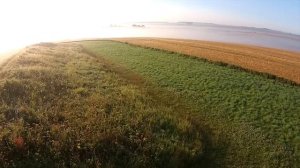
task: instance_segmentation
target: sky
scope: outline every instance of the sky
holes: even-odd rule
[[[176,2],[182,5],[187,9],[195,13],[191,15],[188,11],[183,19],[217,23],[223,24],[236,25],[255,27],[268,28],[282,31],[291,33],[300,34],[300,0],[200,0],[196,1],[190,0],[178,0]]]
[[[0,51],[35,42],[62,39],[71,37],[75,38],[90,35],[99,31],[99,27],[115,23],[127,22],[156,21],[179,22],[177,21],[205,22],[230,25],[257,27],[268,28],[298,34],[300,34],[300,0],[0,0]]]

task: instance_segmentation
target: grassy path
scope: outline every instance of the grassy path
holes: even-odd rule
[[[115,42],[105,41],[97,42],[83,42],[84,47],[92,52],[112,61],[119,63],[155,82],[160,86],[178,94],[186,99],[190,106],[194,107],[201,115],[207,119],[217,132],[225,131],[228,138],[233,140],[228,144],[231,148],[227,159],[232,161],[235,156],[236,161],[242,163],[242,159],[250,160],[252,164],[268,165],[270,161],[279,166],[288,166],[286,164],[300,162],[288,160],[288,155],[293,155],[292,159],[299,158],[300,150],[300,129],[299,125],[300,113],[300,87],[294,86],[260,76],[221,66],[195,59],[183,57],[178,54],[172,54],[164,52],[141,48]],[[249,159],[249,157],[254,157],[253,159]]]

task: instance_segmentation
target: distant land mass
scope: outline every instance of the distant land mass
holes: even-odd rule
[[[136,22],[126,23],[130,25],[135,24],[140,24],[145,25],[146,29],[138,32],[131,31],[132,33],[126,36],[122,35],[119,37],[153,37],[170,38],[183,39],[200,40],[221,42],[252,45],[264,47],[274,48],[300,52],[300,35],[295,34],[266,28],[253,27],[241,26],[225,25],[212,23],[198,22],[193,22],[182,21],[178,22]]]
[[[186,21],[172,22],[158,22],[152,21],[154,22],[137,22],[135,23],[154,24],[172,24],[185,25],[202,26],[211,26],[220,27],[237,28],[248,29],[252,30],[263,31],[267,31],[277,33],[282,33],[294,35],[299,37],[300,39],[300,35],[298,34],[282,31],[272,29],[268,28],[260,27],[252,27],[246,26],[230,25],[220,24],[204,22],[190,22]]]

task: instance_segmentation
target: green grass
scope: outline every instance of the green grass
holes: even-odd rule
[[[110,41],[91,41],[55,44],[45,43],[29,47],[3,64],[0,69],[0,167],[297,167],[300,147],[299,134],[300,90],[299,86],[295,86],[232,68],[222,66],[197,59],[185,57],[179,54],[153,50]]]
[[[4,65],[0,72],[0,167],[177,167],[189,167],[210,166],[214,164],[211,159],[206,153],[210,146],[205,140],[208,130],[190,114],[175,95],[174,103],[164,103],[168,97],[174,97],[172,94],[149,85],[143,86],[143,82],[137,85],[130,77],[130,72],[122,74],[125,70],[86,53],[78,44],[42,44],[27,48],[25,51],[16,56]],[[159,96],[155,96],[157,92],[163,93]]]
[[[299,164],[300,152],[300,87],[291,85],[257,75],[235,69],[222,66],[196,59],[184,57],[179,54],[152,50],[109,41],[89,41],[80,43],[88,50],[102,57],[124,66],[140,74],[160,86],[185,98],[186,102],[197,111],[216,132],[224,131],[229,140],[236,141],[229,145],[233,153],[228,160],[232,160],[234,156],[239,163],[239,158],[246,159],[253,157],[258,156],[258,164],[262,161],[259,157],[264,157],[271,160],[276,160],[280,163],[286,163],[284,161],[290,155],[292,156],[288,162],[294,165]],[[242,151],[234,154],[234,149]],[[263,143],[259,141],[263,141],[267,144],[262,147]],[[246,153],[249,157],[245,156],[241,153]],[[276,145],[282,146],[277,148]]]

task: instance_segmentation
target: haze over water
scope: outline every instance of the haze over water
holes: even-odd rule
[[[141,25],[145,25],[145,27],[143,28],[132,27],[132,24],[114,25],[109,28],[99,36],[106,37],[153,37],[172,38],[185,39],[202,40],[222,42],[253,45],[265,47],[282,49],[291,51],[295,51],[300,52],[300,35],[291,34],[267,29],[260,28],[240,27],[228,26],[212,24],[200,23],[137,23]]]
[[[174,0],[111,0],[107,1],[101,0],[78,0],[74,1],[62,0],[28,0],[24,1],[18,0],[3,1],[0,1],[0,20],[1,24],[0,37],[0,53],[15,49],[24,47],[31,44],[42,42],[71,40],[89,38],[120,37],[158,37],[188,39],[215,41],[246,44],[296,51],[300,51],[300,21],[300,0],[239,0]],[[297,34],[296,35],[263,29],[227,26],[219,26],[222,25],[234,25],[252,27],[259,27]],[[146,28],[133,28],[132,23],[137,21],[144,22]],[[127,23],[118,28],[118,25],[110,26],[111,23]],[[215,23],[220,25],[210,24],[204,24],[199,22],[210,23]],[[178,23],[178,21],[184,21],[187,23]],[[195,22],[192,24],[187,22]]]
[[[300,52],[300,35],[291,34],[262,28],[238,27],[204,23],[196,23],[186,22],[178,23],[156,22],[145,22],[141,23],[109,24],[86,28],[85,31],[79,30],[71,30],[67,32],[63,30],[61,31],[55,31],[31,38],[32,36],[16,38],[16,37],[9,40],[11,41],[4,41],[0,47],[0,53],[2,53],[14,49],[22,48],[29,45],[41,42],[53,42],[73,40],[107,38],[130,37],[147,37],[170,38],[185,39],[200,40],[222,42],[228,43],[245,44],[286,50]],[[134,27],[134,24],[146,26],[144,27]]]

